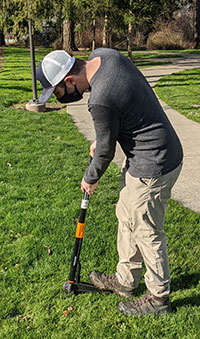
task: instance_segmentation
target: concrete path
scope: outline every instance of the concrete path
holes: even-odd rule
[[[200,213],[200,177],[199,173],[200,165],[200,124],[193,122],[171,108],[166,104],[160,100],[160,102],[176,131],[182,143],[184,152],[184,165],[180,176],[172,192],[172,198],[176,200],[186,207],[199,213]],[[173,64],[151,67],[142,69],[142,72],[152,87],[154,87],[157,81],[163,76],[167,75],[187,69],[200,68],[200,55],[183,55],[180,58],[172,59]],[[89,93],[85,93],[83,99],[79,102],[67,105],[67,110],[75,124],[81,133],[91,142],[95,139],[95,133],[92,120],[87,108],[87,102],[89,97]],[[114,161],[120,168],[124,157],[123,153],[118,144]]]

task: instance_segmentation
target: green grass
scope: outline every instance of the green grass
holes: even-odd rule
[[[163,50],[165,51],[159,50],[153,52],[164,53],[176,53],[181,54],[179,53],[194,54],[200,54],[200,49],[185,49],[181,50]]]
[[[163,58],[161,59],[170,58],[176,58],[181,56],[180,54],[176,53],[169,53],[153,52],[148,51],[144,52],[132,52],[132,55],[133,59],[156,59]],[[128,56],[128,52],[121,52],[126,56]]]
[[[169,64],[173,63],[170,61],[166,61],[168,60],[162,61],[158,59],[163,59],[180,57],[180,54],[175,53],[172,55],[173,54],[164,53],[160,53],[154,52],[147,51],[143,52],[132,52],[132,59],[136,65],[136,66],[140,68],[156,66]],[[121,51],[122,54],[126,56],[128,56],[128,52],[126,51]]]
[[[159,65],[171,64],[171,61],[161,61],[159,60],[160,58],[165,59],[173,57],[174,58],[181,56],[175,52],[172,56],[172,54],[148,52],[132,52],[132,59],[134,62],[139,68],[148,67]],[[73,53],[75,57],[77,57],[84,60],[87,60],[89,56],[92,51],[88,51],[80,52],[78,51]],[[122,50],[119,52],[126,56],[128,56],[128,52],[126,51],[122,51]]]
[[[179,72],[172,75],[161,78],[157,83],[155,87],[155,90],[158,96],[171,107],[183,114],[188,118],[200,123],[200,69],[193,69]]]
[[[0,130],[1,145],[0,152],[0,200],[0,339],[71,338],[86,339],[141,338],[153,339],[162,338],[185,338],[198,339],[200,335],[200,265],[199,261],[200,251],[200,215],[189,210],[170,199],[165,223],[169,252],[172,285],[171,297],[173,313],[163,317],[149,316],[142,318],[126,317],[119,312],[117,308],[120,298],[113,294],[88,294],[76,296],[64,295],[62,286],[69,274],[72,251],[74,243],[75,225],[79,215],[81,196],[80,183],[88,162],[87,158],[89,143],[79,133],[64,109],[47,113],[34,113],[12,108],[12,104],[18,102],[26,102],[32,97],[31,84],[30,58],[27,50],[5,49],[5,61],[0,78],[1,95],[0,100],[0,115],[1,119]],[[115,215],[115,205],[118,200],[120,171],[113,163],[102,178],[95,194],[91,197],[86,220],[86,228],[81,255],[82,271],[82,281],[88,281],[88,273],[93,269],[103,270],[109,273],[114,272],[118,257],[116,248],[117,222]],[[146,290],[143,279],[136,295],[141,296]],[[38,63],[44,51],[37,51],[36,58]],[[44,246],[50,246],[51,255]]]

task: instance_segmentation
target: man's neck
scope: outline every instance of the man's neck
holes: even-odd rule
[[[87,90],[90,88],[90,82],[95,73],[97,72],[101,64],[101,59],[100,57],[96,57],[90,61],[87,61],[85,67],[79,75],[77,75],[78,80],[78,84],[77,87],[80,93],[82,94]]]
[[[101,58],[99,57],[95,57],[95,58],[87,62],[86,67],[86,78],[88,82],[89,85],[92,78],[98,70],[100,68],[101,62]]]

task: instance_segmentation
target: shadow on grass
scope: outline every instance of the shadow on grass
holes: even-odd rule
[[[62,106],[64,107],[51,107],[53,108],[49,107],[46,107],[46,111],[44,113],[48,112],[59,111],[63,109],[66,109],[67,106]]]
[[[189,290],[192,288],[196,288],[200,280],[200,272],[196,272],[198,273],[186,274],[180,274],[177,278],[173,279],[172,278],[171,287],[171,292],[179,291],[184,290]],[[200,294],[196,291],[194,291],[194,295],[189,297],[184,297],[176,300],[172,302],[172,311],[176,311],[177,308],[185,306],[200,306]],[[144,282],[141,282],[138,287],[136,291],[135,296],[136,297],[140,296],[146,292],[146,287]]]
[[[178,277],[174,279],[172,277],[171,288],[172,292],[180,290],[189,289],[187,288],[195,287],[197,286],[200,280],[200,272],[198,272],[196,273],[179,275]]]
[[[22,91],[25,92],[30,92],[33,90],[30,88],[25,87],[18,85],[20,86],[12,86],[12,84],[8,86],[5,86],[1,85],[1,89],[4,89],[9,91],[16,90]]]
[[[190,297],[186,297],[179,299],[176,300],[171,303],[172,309],[172,311],[176,312],[178,308],[186,306],[200,306],[200,294],[194,294],[194,295]]]
[[[183,290],[190,290],[191,288],[195,288],[198,284],[200,280],[200,274],[198,271],[197,273],[178,275],[180,276],[172,280],[171,287],[171,291],[173,292]],[[200,306],[200,293],[194,292],[194,295],[193,295],[189,297],[184,297],[176,300],[172,302],[172,309],[175,310],[180,307],[187,306]]]
[[[132,60],[138,68],[139,67],[145,67],[160,66],[169,65],[167,64],[172,64],[171,62],[157,61],[158,62],[154,61],[144,61]]]

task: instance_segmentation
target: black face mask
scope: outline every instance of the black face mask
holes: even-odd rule
[[[67,92],[67,88],[65,84],[65,93],[61,98],[57,98],[57,100],[61,103],[66,103],[75,102],[81,100],[83,97],[79,92],[75,84],[75,91],[73,93],[69,94]]]

